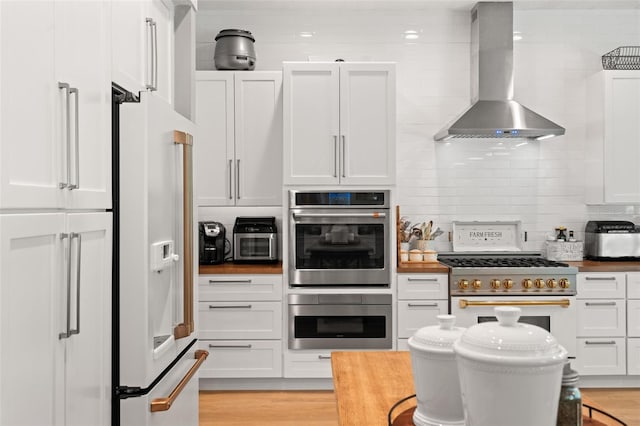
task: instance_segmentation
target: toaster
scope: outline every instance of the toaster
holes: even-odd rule
[[[634,223],[626,221],[588,221],[585,230],[585,256],[587,259],[606,260],[620,260],[631,259],[635,260],[640,259],[640,229],[637,228]]]

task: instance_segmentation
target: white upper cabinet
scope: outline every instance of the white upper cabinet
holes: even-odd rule
[[[283,110],[284,184],[337,184],[370,185],[391,184],[395,183],[395,65],[391,63],[337,63],[285,62],[283,66]]]
[[[592,78],[589,87],[589,126],[587,136],[589,144],[586,159],[586,168],[587,188],[586,199],[588,204],[617,204],[640,203],[640,143],[640,74],[636,71],[602,71]]]
[[[110,78],[108,68],[110,55],[109,26],[109,3],[100,1],[82,2],[20,2],[0,2],[0,37],[3,41],[1,54],[0,75],[1,112],[2,120],[0,139],[0,208],[109,208],[111,201]]]
[[[139,1],[112,1],[112,14],[111,37],[113,45],[112,66],[113,81],[128,90],[134,92],[146,90],[155,91],[162,99],[173,104],[173,59],[174,55],[173,30],[173,6],[170,1],[158,0],[141,0]]]
[[[196,121],[198,125],[198,144],[194,146],[197,204],[201,206],[235,205],[240,206],[276,206],[282,204],[282,101],[281,97],[282,75],[280,71],[198,71],[196,78]]]

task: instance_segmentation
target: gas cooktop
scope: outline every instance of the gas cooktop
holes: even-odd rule
[[[508,256],[486,257],[467,257],[463,256],[459,257],[451,256],[452,257],[440,256],[440,262],[454,268],[467,268],[465,267],[476,268],[480,267],[495,268],[526,267],[569,267],[568,264],[553,261],[540,257],[514,257]]]

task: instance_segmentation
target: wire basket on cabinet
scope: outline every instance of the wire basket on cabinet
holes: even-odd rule
[[[640,46],[621,46],[609,52],[602,56],[602,61],[603,69],[608,70],[640,70]]]

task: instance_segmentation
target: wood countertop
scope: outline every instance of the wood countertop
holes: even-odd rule
[[[199,275],[220,274],[282,274],[282,263],[280,262],[273,264],[244,264],[228,262],[218,265],[199,265]]]
[[[578,268],[580,272],[635,272],[640,271],[640,261],[602,261],[584,260],[582,261],[578,261],[562,262]]]
[[[437,262],[400,262],[397,268],[397,273],[449,273],[449,267],[441,263]]]
[[[332,352],[331,359],[334,388],[337,404],[340,426],[387,426],[388,412],[398,401],[415,393],[410,355],[409,351],[352,351],[348,352]],[[417,404],[414,398],[398,406],[393,413],[393,418]],[[600,409],[604,408],[583,396],[583,402]],[[601,425],[602,423],[586,419],[584,424]]]

